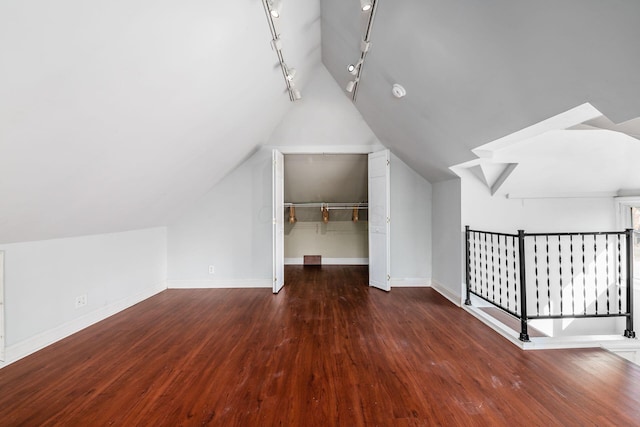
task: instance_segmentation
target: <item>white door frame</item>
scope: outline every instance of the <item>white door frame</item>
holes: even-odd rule
[[[4,252],[0,250],[0,361],[5,361],[5,335],[4,294]]]
[[[273,207],[272,211],[273,235],[273,292],[278,293],[284,285],[284,169],[283,154],[276,149],[272,149],[272,203]]]
[[[291,146],[286,146],[278,147],[272,151],[279,151],[282,155],[291,154],[359,154],[368,155],[382,150],[389,153],[389,150],[385,149],[383,145],[379,145],[374,147],[370,146],[311,146],[307,147]],[[276,243],[277,235],[274,230],[273,235],[273,241],[274,259],[273,264],[274,278],[276,278],[276,271],[284,271],[284,255],[281,259],[281,265],[276,260]],[[284,223],[284,198],[282,205],[282,215],[277,216],[275,210],[277,204],[275,198],[275,190],[272,194],[274,210],[274,220],[279,216]],[[388,278],[390,272],[390,258],[388,254],[386,270]],[[389,232],[387,229],[387,253],[390,253],[390,243]],[[371,264],[371,258],[369,255],[369,267]],[[390,202],[386,205],[390,208]],[[283,178],[285,172],[283,167]],[[387,285],[391,282],[387,280]],[[285,248],[283,243],[282,248]]]

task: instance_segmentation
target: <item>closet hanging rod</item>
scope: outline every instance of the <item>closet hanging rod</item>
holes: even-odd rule
[[[350,210],[355,208],[362,209],[368,209],[368,202],[356,203],[337,203],[315,202],[309,203],[284,203],[284,207],[307,208],[321,208],[325,207],[329,210]]]

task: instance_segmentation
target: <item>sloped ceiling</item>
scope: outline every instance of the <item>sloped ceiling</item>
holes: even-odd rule
[[[434,182],[452,177],[448,167],[474,158],[471,149],[588,102],[616,123],[640,116],[640,57],[638,53],[640,2],[633,0],[567,0],[560,2],[552,0],[531,1],[517,0],[458,1],[440,0],[379,0],[371,37],[371,47],[363,69],[356,106],[382,143],[429,181]],[[350,79],[345,67],[359,57],[359,40],[364,32],[364,21],[358,11],[357,1],[322,0],[322,61],[343,88]],[[391,89],[393,83],[401,83],[409,94],[398,100],[392,96]]]
[[[285,154],[284,201],[288,203],[314,203],[318,202],[335,203],[353,203],[364,202],[368,200],[367,180],[368,168],[368,155],[354,154]]]
[[[267,140],[276,125],[291,107],[275,52],[271,50],[269,28],[261,0],[236,0],[229,2],[202,0],[113,0],[100,2],[79,0],[0,1],[0,243],[120,231],[167,224]],[[279,23],[286,60],[304,77],[320,64],[320,8],[318,0],[300,0],[287,5],[287,13]]]
[[[110,232],[168,224],[269,138],[280,121],[296,105],[289,102],[270,42],[270,34],[261,0],[190,0],[115,0],[100,2],[77,0],[0,1],[0,243]],[[640,116],[640,57],[638,53],[640,2],[629,0],[514,1],[380,0],[356,105],[377,139],[431,183],[452,177],[448,167],[474,158],[471,149],[589,101],[615,124]],[[305,79],[322,61],[341,88],[349,81],[346,65],[356,60],[366,21],[359,11],[357,0],[288,0],[278,26],[287,63],[297,68],[304,98]],[[404,85],[409,94],[399,101],[390,94],[393,82]]]

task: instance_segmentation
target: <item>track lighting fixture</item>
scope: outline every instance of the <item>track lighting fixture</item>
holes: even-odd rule
[[[347,66],[347,70],[351,75],[355,76],[354,80],[348,82],[346,89],[351,95],[352,101],[356,102],[357,93],[359,85],[357,84],[361,76],[363,64],[368,53],[371,47],[370,39],[374,18],[376,14],[378,0],[360,0],[361,12],[368,12],[368,20],[365,33],[360,41],[360,57],[357,63],[352,63]]]
[[[348,72],[354,76],[358,74],[360,66],[362,65],[362,60],[360,60],[354,64],[349,64],[347,68]]]
[[[274,38],[271,43],[272,45],[272,49],[276,51],[282,50],[282,42],[280,38],[278,37],[276,38]]]
[[[286,85],[286,92],[289,95],[290,101],[300,100],[302,97],[300,91],[294,87],[294,79],[296,70],[287,66],[284,59],[282,49],[282,41],[274,19],[280,17],[282,8],[283,0],[261,0],[265,11],[271,34],[271,47],[276,53],[278,60]]]
[[[271,16],[275,18],[279,18],[280,17],[283,1],[284,0],[269,0],[269,9]]]
[[[370,0],[360,0],[361,6],[361,10],[364,12],[369,11],[372,7],[372,1]]]
[[[286,68],[287,72],[286,73],[286,79],[291,82],[294,78],[296,74],[296,69],[294,68]]]

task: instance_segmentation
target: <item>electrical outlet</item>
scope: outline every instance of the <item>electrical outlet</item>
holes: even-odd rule
[[[75,299],[75,308],[79,308],[85,306],[87,303],[87,295],[85,294],[78,296]]]
[[[215,274],[215,266],[213,265],[209,265],[209,274]]]

